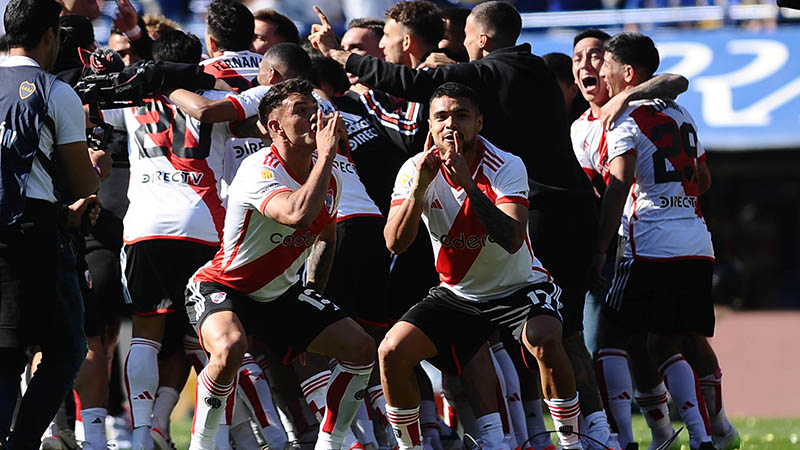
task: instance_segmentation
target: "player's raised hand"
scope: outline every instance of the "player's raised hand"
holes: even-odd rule
[[[473,182],[469,168],[463,153],[463,135],[457,131],[454,134],[454,144],[453,148],[447,151],[443,157],[443,165],[448,175],[456,185],[466,188]]]
[[[326,57],[330,56],[330,52],[333,50],[339,50],[341,48],[337,40],[332,27],[327,17],[318,6],[313,6],[314,10],[320,20],[320,24],[313,24],[311,28],[311,32],[308,38],[314,48],[320,51]]]
[[[423,189],[427,188],[427,187],[436,175],[442,163],[438,148],[434,145],[432,133],[428,132],[422,157],[417,163],[416,167],[418,174],[417,178],[419,187]]]
[[[331,115],[327,116],[323,116],[321,111],[318,110],[316,114],[316,140],[318,157],[327,161],[332,161],[337,152],[339,138],[339,129],[342,125],[342,119],[340,113],[337,111]]]
[[[117,0],[117,11],[112,20],[115,27],[126,33],[134,29],[138,24],[138,15],[130,0]],[[145,32],[145,30],[141,30],[141,32]]]

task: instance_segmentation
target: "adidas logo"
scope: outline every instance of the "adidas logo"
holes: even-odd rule
[[[614,398],[617,400],[631,400],[631,397],[629,393],[627,392],[622,392],[622,393]]]
[[[697,406],[689,401],[687,401],[682,405],[681,410],[684,411],[685,411],[692,408]]]
[[[430,208],[433,209],[443,209],[443,207],[439,201],[438,199],[434,199],[431,204]]]
[[[153,396],[148,392],[150,391],[143,391],[143,392],[136,396],[134,399],[139,400],[153,400]]]
[[[103,422],[99,417],[97,418],[96,418],[90,423],[95,424],[103,423]]]

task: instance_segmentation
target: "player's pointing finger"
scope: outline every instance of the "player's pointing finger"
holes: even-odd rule
[[[326,16],[319,7],[315,5],[313,8],[319,19],[322,25],[327,27],[331,27],[330,23]]]

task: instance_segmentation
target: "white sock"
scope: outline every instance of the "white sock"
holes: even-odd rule
[[[240,403],[241,396],[238,396],[236,405],[233,412],[233,417],[229,432],[229,436],[236,450],[259,450],[260,447],[251,427],[250,416],[249,410]]]
[[[331,378],[331,372],[327,370],[310,377],[302,382],[300,385],[303,395],[309,407],[314,414],[318,422],[322,422],[326,407],[326,400],[325,393]]]
[[[605,411],[601,409],[590,414],[584,418],[581,432],[588,435],[602,443],[607,445],[610,434],[610,428]],[[590,443],[589,448],[595,447],[597,443]]]
[[[105,432],[105,420],[107,413],[106,408],[88,408],[88,409],[79,410],[83,421],[84,436],[83,449],[90,450],[107,450],[107,442]]]
[[[339,361],[331,375],[325,398],[326,405],[324,417],[321,423],[317,442],[314,450],[339,450],[343,440],[358,409],[363,400],[364,392],[374,365],[374,363],[363,365]]]
[[[197,336],[193,334],[185,334],[183,341],[184,351],[190,363],[197,374],[208,364],[208,356],[202,348],[199,340]]]
[[[435,402],[431,400],[422,400],[420,403],[420,418],[423,440],[429,440],[430,446],[435,450],[442,450],[442,446],[439,434],[440,433],[438,412]]]
[[[396,408],[386,404],[386,416],[392,427],[400,450],[422,450],[422,445],[420,421],[419,407],[406,409]]]
[[[722,375],[722,370],[718,367],[715,371],[708,375],[699,378],[700,389],[708,410],[711,427],[712,435],[717,436],[726,436],[733,427],[726,415],[723,400],[721,383]]]
[[[505,383],[505,394],[512,428],[518,445],[522,445],[528,441],[529,436],[527,431],[526,416],[521,400],[520,385],[518,374],[516,369],[510,356],[504,347],[503,343],[500,342],[492,346],[492,351],[497,363],[500,367],[502,371],[502,376]]]
[[[216,450],[232,450],[231,439],[231,427],[229,424],[221,423],[218,426],[217,431],[214,437],[214,443]]]
[[[195,414],[192,429],[192,435],[189,450],[215,450],[217,446],[215,439],[221,421],[226,414],[227,399],[234,390],[234,382],[225,385],[216,382],[208,376],[207,369],[203,369],[198,377],[198,381],[196,387]],[[227,432],[224,436],[227,440]]]
[[[663,381],[651,389],[643,391],[637,391],[635,397],[636,402],[650,429],[653,442],[660,443],[671,437],[674,431],[669,416],[668,400],[666,387]]]
[[[367,394],[373,417],[375,422],[382,426],[386,431],[385,435],[387,440],[386,444],[391,448],[396,446],[397,442],[390,424],[386,416],[386,410],[387,406],[383,390],[381,384],[367,389]]]
[[[702,442],[711,441],[710,435],[711,431],[706,408],[702,397],[699,393],[699,385],[693,370],[682,354],[678,353],[667,359],[659,368],[665,380],[666,385],[681,416],[686,425],[690,438],[690,447],[698,448]]]
[[[366,403],[361,401],[358,409],[351,425],[351,430],[360,443],[365,444],[373,444],[378,445],[374,430],[374,425],[368,413]]]
[[[597,368],[597,380],[601,395],[608,417],[612,432],[617,433],[620,445],[624,449],[630,442],[635,442],[632,427],[631,403],[633,388],[633,384],[628,363],[628,355],[624,350],[615,348],[603,348],[598,351],[596,370]]]
[[[575,397],[567,399],[555,399],[545,400],[550,412],[556,430],[560,430],[567,428],[576,431],[580,431],[579,426],[580,406],[577,392]],[[582,449],[579,435],[571,433],[563,433],[559,431],[557,434],[561,447],[567,449]]]
[[[514,435],[510,417],[510,411],[508,407],[504,373],[497,360],[493,352],[489,352],[491,357],[498,382],[496,386],[496,397],[505,441],[512,450],[517,450],[518,444]]]
[[[231,437],[230,433],[234,423],[233,420],[237,409],[236,393],[238,374],[233,383],[233,391],[229,393],[226,400],[224,414],[221,416],[217,433],[215,437],[216,450],[232,450]]]
[[[143,338],[133,338],[125,365],[125,379],[132,418],[132,427],[137,428],[143,426],[152,427],[151,416],[153,412],[153,405],[158,386],[159,377],[158,368],[158,356],[161,346],[159,342]],[[141,443],[134,439],[134,448]]]
[[[523,405],[526,415],[526,421],[528,436],[532,438],[529,444],[536,450],[544,450],[553,446],[550,434],[545,432],[546,428],[544,422],[543,409],[540,398],[535,400],[523,401]]]
[[[287,441],[287,436],[284,430],[273,400],[270,385],[261,368],[250,354],[246,352],[239,374],[239,383],[238,398],[243,409],[249,412],[254,421],[258,425],[260,433],[272,449],[283,449]]]
[[[479,432],[479,437],[482,441],[483,447],[484,450],[494,450],[503,448],[504,440],[504,436],[500,413],[491,413],[477,418],[476,420]]]
[[[160,430],[165,437],[170,435],[170,416],[179,399],[179,392],[174,388],[166,386],[160,386],[157,391],[153,406],[152,427]]]

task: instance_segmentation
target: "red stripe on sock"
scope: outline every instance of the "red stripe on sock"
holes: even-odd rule
[[[331,381],[326,398],[326,410],[324,423],[321,430],[326,433],[331,433],[335,426],[338,416],[340,403],[349,383],[355,375],[347,372],[341,372]]]
[[[704,423],[707,435],[711,436],[712,432],[709,417],[704,398],[701,393],[696,373],[692,368],[692,372],[695,386],[696,395],[698,403],[698,408]]]
[[[239,377],[239,386],[240,386],[253,407],[253,410],[257,420],[261,428],[265,428],[270,425],[254,384],[248,375]]]

